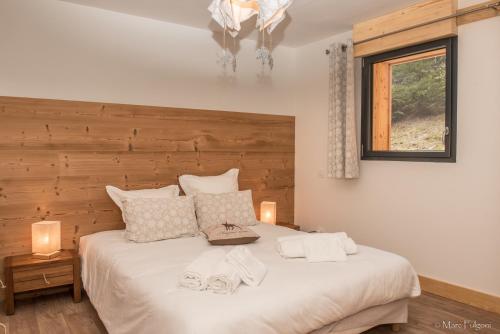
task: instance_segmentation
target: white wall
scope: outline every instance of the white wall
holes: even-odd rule
[[[239,68],[234,82],[222,78],[220,67],[216,63],[216,54],[221,50],[209,31],[53,0],[0,0],[0,95],[128,103],[282,114],[293,114],[293,103],[287,98],[293,84],[294,66],[294,50],[280,46],[274,50],[275,66],[272,76],[263,81],[258,78],[259,69],[254,51],[257,44],[253,41],[242,41],[239,53]]]
[[[345,40],[349,33],[296,49],[278,47],[274,53],[276,65],[271,78],[262,81],[257,78],[258,66],[254,55],[255,41],[242,41],[239,56],[239,67],[235,83],[221,79],[215,56],[220,49],[207,31],[51,0],[0,0],[0,95],[143,104],[297,115],[296,144],[296,222],[307,229],[346,230],[359,242],[396,252],[410,259],[419,273],[483,291],[500,295],[500,137],[500,17],[460,27],[459,56],[458,144],[458,163],[452,164],[365,161],[361,163],[361,179],[353,181],[325,180],[328,91],[328,60],[323,51],[334,39]]]
[[[458,76],[458,125],[457,164],[442,163],[361,161],[361,176],[360,180],[342,181],[325,179],[328,94],[328,59],[323,50],[334,40],[342,41],[350,37],[350,33],[341,35],[299,48],[297,53],[298,75],[301,80],[301,97],[296,118],[296,222],[310,229],[345,230],[361,243],[396,252],[408,258],[421,274],[500,296],[500,55],[500,17],[459,27]],[[357,81],[358,123],[360,118],[360,68],[358,62]]]

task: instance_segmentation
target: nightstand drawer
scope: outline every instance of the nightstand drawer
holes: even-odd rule
[[[52,266],[35,268],[24,270],[17,270],[13,272],[14,293],[21,292],[58,286],[65,285],[73,283],[73,265],[59,265],[57,266]]]

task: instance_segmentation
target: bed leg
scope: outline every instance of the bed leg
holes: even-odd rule
[[[391,328],[393,332],[399,332],[401,329],[401,324],[400,324],[395,323],[391,325]]]

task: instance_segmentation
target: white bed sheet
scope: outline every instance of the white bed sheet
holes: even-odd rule
[[[376,326],[386,324],[402,324],[407,322],[408,316],[408,299],[401,299],[390,303],[372,307],[364,310],[341,320],[332,323],[310,333],[311,334],[358,334]]]
[[[240,286],[234,295],[222,295],[185,289],[178,286],[178,279],[184,268],[200,254],[209,248],[230,246],[212,246],[202,237],[183,238],[147,243],[134,243],[124,239],[124,231],[106,231],[83,237],[80,241],[80,254],[82,258],[82,278],[84,287],[105,326],[110,333],[261,333],[307,333],[318,329],[374,306],[386,304],[404,298],[418,296],[420,291],[417,275],[407,260],[395,254],[360,245],[358,254],[349,256],[347,262],[309,263],[302,259],[282,259],[275,249],[277,237],[301,233],[287,228],[265,224],[260,224],[252,227],[261,237],[257,242],[247,245],[255,256],[268,266],[268,273],[259,287]]]

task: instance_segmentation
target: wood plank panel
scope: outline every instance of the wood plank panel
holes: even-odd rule
[[[62,220],[62,248],[75,248],[80,236],[99,231],[124,228],[120,211],[108,197],[104,187],[109,184],[125,189],[154,188],[176,183],[181,174],[214,175],[235,167],[240,169],[240,189],[252,189],[256,213],[261,200],[277,201],[278,218],[282,222],[293,223],[294,179],[294,117],[245,113],[69,101],[7,97],[0,97],[0,123],[2,127],[0,134],[0,259],[6,256],[31,252],[31,224],[42,219]]]
[[[41,102],[27,102],[15,103],[19,98],[4,104],[0,110],[5,126],[0,136],[0,148],[4,149],[21,147],[25,150],[49,148],[63,150],[111,151],[197,151],[201,150],[220,151],[268,151],[277,152],[282,151],[293,152],[293,123],[281,116],[223,112],[217,111],[205,111],[168,108],[172,112],[164,113],[164,109],[155,107],[129,106],[79,102],[65,109],[64,104]],[[203,123],[203,128],[198,127]]]
[[[355,44],[354,53],[354,57],[363,57],[421,43],[438,39],[457,35],[457,24],[454,18],[411,29],[406,31],[400,32],[402,29],[406,29],[438,19],[447,17],[456,13],[457,7],[457,0],[430,0],[369,20],[354,25],[353,30],[353,40]],[[376,38],[376,37],[385,35],[384,37]]]

